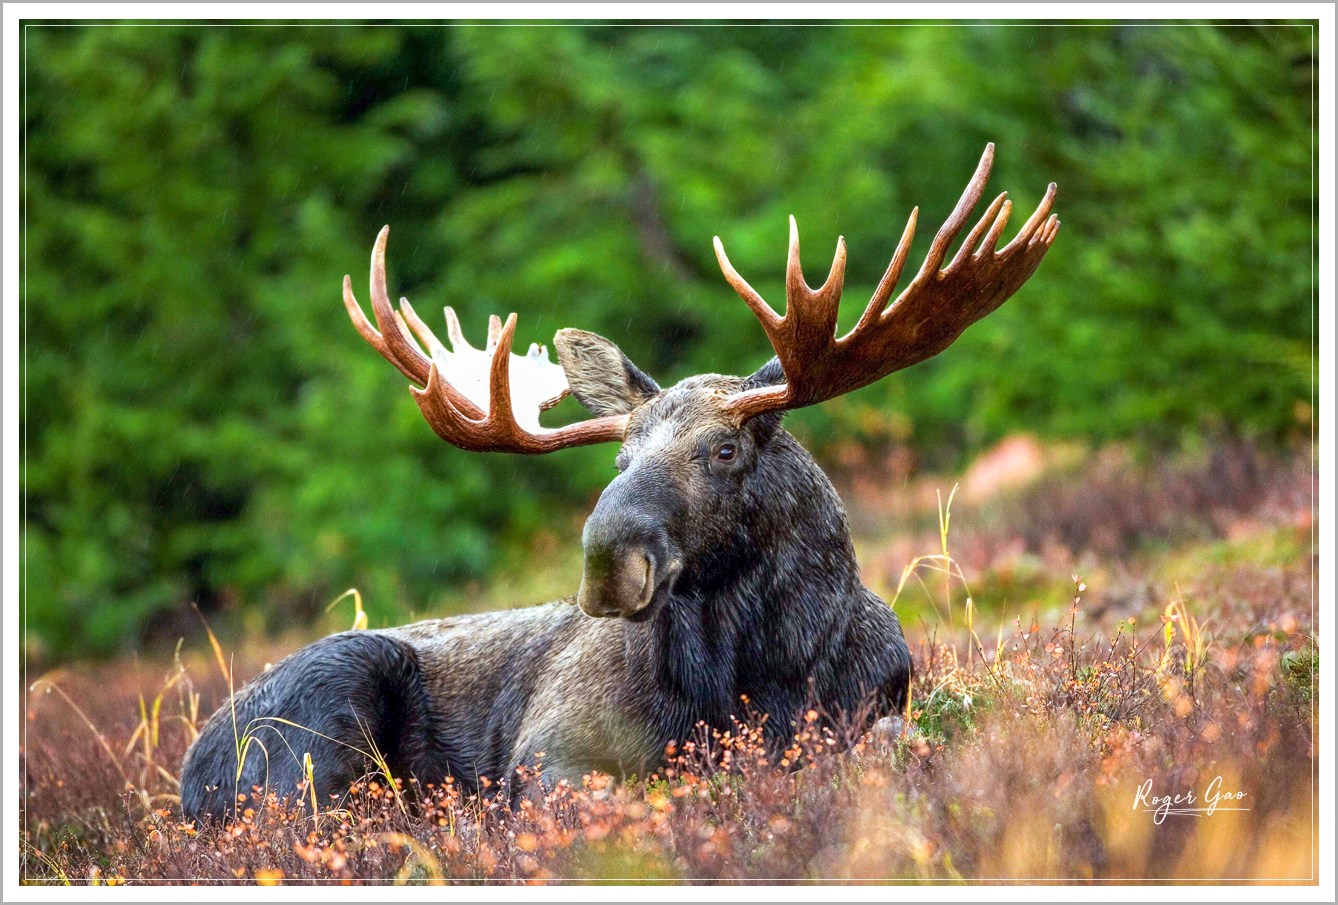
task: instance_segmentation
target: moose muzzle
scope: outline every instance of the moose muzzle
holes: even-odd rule
[[[584,527],[584,567],[577,603],[586,614],[597,617],[622,617],[639,621],[650,617],[670,591],[682,567],[682,558],[662,527],[641,506],[631,506],[629,481],[618,487],[621,477],[608,487]]]

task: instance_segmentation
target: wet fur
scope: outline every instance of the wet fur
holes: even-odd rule
[[[705,374],[661,392],[649,378],[623,370],[623,386],[639,396],[619,462],[622,472],[601,497],[618,513],[652,514],[669,526],[686,562],[670,593],[633,619],[587,617],[570,599],[522,609],[433,620],[386,630],[341,633],[316,642],[275,665],[235,696],[237,732],[252,724],[270,755],[250,754],[237,782],[233,710],[226,704],[210,719],[182,765],[182,807],[187,817],[216,817],[230,811],[234,794],[267,784],[281,794],[293,794],[302,778],[302,754],[312,754],[318,801],[325,805],[368,769],[363,752],[373,740],[396,776],[430,782],[450,776],[470,790],[483,778],[514,778],[517,767],[541,761],[546,783],[598,770],[617,774],[644,773],[662,763],[666,743],[688,739],[698,721],[725,728],[746,694],[754,711],[771,715],[765,729],[773,743],[784,741],[812,694],[830,714],[851,713],[872,699],[874,718],[904,706],[911,662],[896,615],[861,583],[843,506],[825,475],[773,414],[739,427],[725,421],[714,402],[724,393],[783,379],[774,361],[748,380]],[[726,476],[703,467],[700,452],[725,434],[736,438],[747,461]],[[263,722],[276,715],[344,743],[339,745],[303,729]],[[592,378],[572,381],[579,398],[591,396]],[[602,358],[584,343],[580,357],[587,362]],[[604,389],[598,407],[617,406]]]

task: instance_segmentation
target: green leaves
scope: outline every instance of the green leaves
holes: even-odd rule
[[[26,136],[28,596],[30,623],[56,654],[138,645],[161,617],[190,603],[304,617],[344,587],[361,586],[373,625],[431,608],[446,585],[487,575],[503,546],[587,503],[608,478],[611,450],[587,449],[536,459],[471,454],[445,447],[422,422],[401,378],[349,327],[338,297],[345,272],[363,294],[372,237],[390,222],[389,287],[436,324],[448,303],[477,337],[491,312],[520,314],[518,344],[547,343],[562,325],[604,332],[665,384],[699,371],[749,373],[771,355],[763,333],[717,273],[710,237],[720,234],[738,268],[773,304],[782,305],[787,214],[799,218],[807,272],[825,274],[838,233],[852,252],[840,325],[851,327],[885,268],[912,206],[922,207],[912,273],[988,140],[999,145],[992,191],[1008,191],[1016,206],[1010,236],[1054,180],[1063,233],[1032,282],[943,356],[790,421],[814,441],[888,436],[913,445],[924,460],[948,465],[1011,430],[1168,443],[1210,424],[1275,440],[1301,428],[1296,411],[1310,390],[1311,39],[1306,26],[1238,28],[820,27],[37,27],[28,29]]]

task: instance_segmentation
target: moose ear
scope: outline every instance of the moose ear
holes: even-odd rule
[[[773,356],[768,362],[744,380],[744,387],[748,390],[784,384],[787,380],[778,358]],[[750,419],[748,423],[754,426],[755,435],[760,442],[764,442],[774,435],[781,425],[784,411],[771,411],[762,413]]]
[[[616,415],[627,413],[660,391],[658,384],[633,364],[613,342],[596,334],[565,327],[557,332],[554,342],[559,360],[574,395],[583,406],[596,416]]]
[[[770,360],[745,380],[745,388],[752,389],[783,384],[787,381],[784,372],[778,358],[773,356]]]

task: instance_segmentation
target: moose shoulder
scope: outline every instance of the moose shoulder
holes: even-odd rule
[[[812,698],[829,713],[883,715],[905,705],[911,662],[895,613],[860,582],[845,512],[829,480],[781,424],[782,412],[844,394],[940,352],[968,326],[998,307],[1033,273],[1055,237],[1054,185],[1012,243],[995,250],[1011,209],[1003,194],[992,203],[945,269],[942,262],[980,199],[994,156],[990,144],[958,205],[936,236],[919,273],[889,306],[907,260],[916,218],[914,211],[886,273],[854,330],[839,339],[834,334],[846,259],[843,239],[824,286],[810,290],[800,273],[797,231],[792,217],[784,317],[776,313],[732,268],[717,238],[716,254],[726,278],[760,320],[777,356],[748,378],[701,374],[663,390],[608,340],[584,331],[562,329],[555,338],[559,366],[537,345],[525,357],[511,354],[516,318],[492,318],[485,350],[470,347],[448,307],[449,351],[404,300],[392,309],[385,281],[386,228],[373,247],[370,292],[377,328],[366,320],[345,277],[344,304],[361,335],[414,383],[413,396],[435,433],[460,448],[537,454],[589,443],[620,441],[614,478],[584,525],[584,574],[576,597],[539,606],[332,635],[296,652],[242,689],[209,720],[182,765],[182,807],[187,817],[222,817],[255,786],[291,795],[305,778],[308,753],[318,800],[346,791],[375,753],[395,775],[430,782],[450,777],[470,790],[538,761],[545,783],[593,772],[643,773],[661,763],[667,743],[687,739],[698,723],[726,727],[744,695],[774,742],[788,737],[798,714]],[[538,415],[571,392],[595,417],[557,430],[540,427]]]

